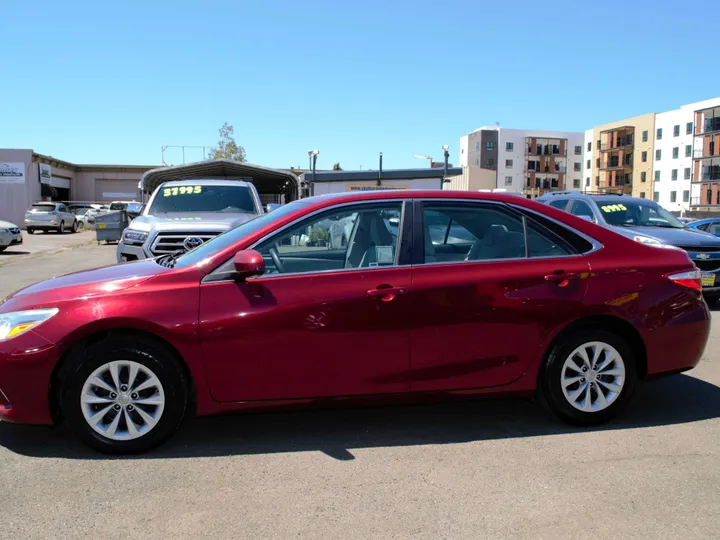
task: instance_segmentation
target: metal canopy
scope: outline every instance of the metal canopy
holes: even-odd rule
[[[298,178],[291,172],[229,160],[221,159],[153,169],[144,173],[139,185],[140,190],[148,194],[153,192],[158,186],[167,181],[208,178],[217,179],[245,179],[250,178],[260,194],[278,194],[283,193],[287,195],[287,200],[292,200],[298,198]]]

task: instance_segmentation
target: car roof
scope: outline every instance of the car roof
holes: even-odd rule
[[[55,206],[59,204],[64,204],[62,203],[57,202],[39,201],[41,202],[36,202],[31,205],[34,206]]]
[[[528,201],[525,197],[505,192],[474,192],[466,191],[402,189],[392,190],[381,189],[359,192],[346,192],[321,195],[300,199],[307,204],[322,206],[341,203],[381,199],[406,199],[410,198],[433,199],[449,199],[482,200],[506,202]]]
[[[713,218],[706,218],[695,220],[693,220],[690,224],[694,225],[707,223],[711,223],[715,222],[720,221],[720,217],[715,217]]]
[[[576,199],[607,203],[607,202],[618,203],[625,201],[635,201],[639,202],[657,204],[652,200],[624,195],[602,194],[590,194],[567,191],[562,192],[557,192],[547,193],[536,199],[542,202],[563,199]]]
[[[159,186],[166,187],[193,185],[225,186],[248,186],[249,182],[240,180],[226,179],[188,179],[167,181]]]

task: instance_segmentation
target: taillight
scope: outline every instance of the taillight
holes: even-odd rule
[[[700,291],[702,290],[702,272],[698,269],[677,273],[666,274],[665,277],[679,285],[695,290]]]

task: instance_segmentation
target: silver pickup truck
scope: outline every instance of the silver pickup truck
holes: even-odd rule
[[[257,191],[251,182],[236,180],[196,179],[166,182],[156,189],[140,216],[135,217],[124,232],[117,248],[117,262],[125,262],[154,257],[166,254],[187,251],[224,232],[263,213],[263,208]]]

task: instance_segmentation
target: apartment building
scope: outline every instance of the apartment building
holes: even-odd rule
[[[534,198],[548,191],[559,190],[582,190],[582,165],[584,134],[576,132],[561,132],[502,128],[495,126],[484,126],[461,138],[460,147],[460,162],[463,167],[479,168],[495,174],[496,188],[514,192],[521,192],[530,198]]]
[[[653,165],[653,139],[655,114],[651,113],[597,126],[584,133],[584,148],[583,165],[585,181],[583,188],[585,192],[618,193],[647,198],[653,197],[652,177]]]
[[[685,107],[692,107],[694,120],[693,149],[693,185],[696,189],[691,198],[691,209],[701,211],[720,210],[720,97],[712,100],[696,103]]]

